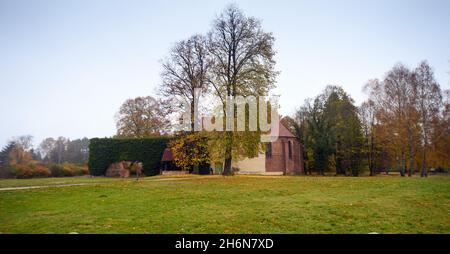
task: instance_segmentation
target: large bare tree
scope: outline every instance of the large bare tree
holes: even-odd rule
[[[179,100],[185,100],[189,102],[191,106],[190,110],[191,122],[191,131],[194,131],[195,127],[195,105],[198,104],[198,94],[195,93],[195,89],[200,89],[200,91],[205,92],[208,90],[207,79],[207,73],[211,63],[206,50],[206,41],[204,37],[200,35],[194,35],[188,39],[178,42],[171,50],[169,56],[163,61],[162,84],[159,91],[168,98]]]
[[[208,35],[208,51],[213,62],[210,73],[209,80],[216,96],[219,97],[223,105],[223,115],[226,117],[236,119],[236,109],[233,116],[228,116],[226,108],[226,99],[230,97],[255,95],[253,96],[265,96],[274,85],[277,74],[274,68],[275,64],[274,56],[275,52],[273,48],[274,38],[271,33],[263,31],[260,21],[252,17],[248,17],[238,8],[234,5],[229,5],[214,21],[212,30]],[[226,131],[225,136],[220,138],[224,141],[224,175],[231,174],[231,166],[233,149],[236,148],[233,138],[235,132],[231,131]]]

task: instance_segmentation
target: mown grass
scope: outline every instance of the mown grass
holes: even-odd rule
[[[0,187],[53,184],[57,182],[84,183],[95,183],[95,185],[23,190],[0,191],[0,233],[67,233],[71,232],[86,233],[368,233],[372,232],[385,233],[450,233],[450,176],[435,176],[424,179],[417,177],[410,178],[390,177],[277,177],[237,176],[231,177],[211,176],[181,180],[168,180],[164,177],[147,178],[136,181],[132,179],[88,178],[64,178],[21,180],[0,180]]]

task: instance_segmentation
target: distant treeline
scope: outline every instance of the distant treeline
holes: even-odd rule
[[[89,141],[87,138],[72,140],[62,137],[56,139],[52,138],[45,138],[36,149],[33,145],[33,136],[29,135],[14,137],[0,152],[0,177],[7,178],[21,178],[57,176],[71,176],[88,174],[87,166]]]
[[[287,117],[283,120],[302,141],[306,173],[317,172],[323,175],[325,171],[333,171],[337,174],[344,174],[359,175],[361,171],[366,170],[372,175],[382,172],[399,171],[402,176],[420,172],[421,176],[426,176],[430,170],[443,171],[450,169],[450,90],[441,90],[440,86],[436,81],[432,70],[426,61],[422,61],[416,69],[410,69],[401,64],[396,65],[381,79],[370,80],[364,89],[370,97],[360,107],[356,106],[352,98],[340,86],[328,86],[323,93],[312,99],[307,99],[293,117]]]

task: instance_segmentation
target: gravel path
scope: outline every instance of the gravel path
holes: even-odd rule
[[[0,188],[0,191],[20,190],[35,189],[45,188],[60,187],[80,186],[90,185],[99,184],[97,183],[81,183],[77,184],[71,184],[53,185],[34,186],[12,187],[10,187]]]
[[[66,187],[77,186],[86,186],[104,184],[108,184],[104,182],[97,182],[95,183],[88,183],[68,184],[60,184],[50,185],[30,186],[6,187],[0,188],[0,191],[4,191],[23,190],[33,189],[50,188]],[[153,179],[149,180],[145,179],[139,179],[139,181],[151,182],[168,181],[175,181],[182,180],[197,179],[193,177],[181,177],[179,178],[173,178]]]

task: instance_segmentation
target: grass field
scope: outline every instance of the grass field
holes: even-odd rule
[[[0,180],[0,188],[24,186],[54,186],[49,188],[0,191],[0,233],[68,233],[72,232],[85,233],[368,233],[372,232],[385,233],[450,233],[450,176],[434,176],[424,179],[419,177],[405,178],[384,176],[374,177],[296,177],[236,176],[232,177],[210,176],[165,177],[159,176],[139,180],[79,177],[20,180]],[[82,186],[54,187],[63,184],[74,184],[76,183],[90,184]]]

